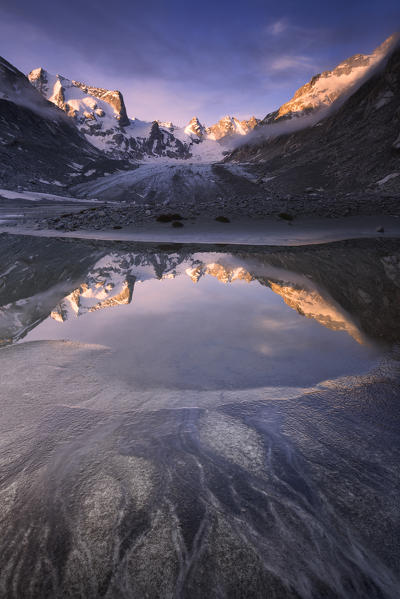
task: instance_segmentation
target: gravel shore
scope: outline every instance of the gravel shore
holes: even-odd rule
[[[62,231],[118,229],[130,225],[145,225],[164,218],[167,226],[184,226],[186,220],[193,220],[206,217],[210,219],[225,217],[228,221],[244,217],[257,219],[269,216],[275,216],[289,221],[301,216],[312,216],[326,218],[337,218],[345,216],[354,216],[387,215],[400,216],[400,196],[381,196],[374,194],[348,194],[335,197],[328,197],[316,192],[312,192],[305,196],[291,196],[283,198],[262,198],[245,199],[233,198],[230,202],[223,200],[210,202],[202,201],[190,204],[177,201],[164,206],[154,202],[135,204],[124,202],[109,202],[78,211],[68,212],[52,217],[32,221],[31,224],[38,229],[53,229]]]

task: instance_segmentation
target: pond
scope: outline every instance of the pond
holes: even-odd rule
[[[353,240],[311,246],[281,247],[159,245],[1,235],[0,244],[2,255],[0,293],[1,450],[0,457],[0,595],[10,597],[161,597],[394,598],[398,596],[400,511],[398,499],[400,463],[398,341],[400,337],[400,243],[395,240]]]

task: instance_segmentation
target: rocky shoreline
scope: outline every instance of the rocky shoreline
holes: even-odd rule
[[[109,202],[77,211],[38,220],[34,219],[25,223],[37,229],[53,229],[62,231],[120,229],[130,225],[145,225],[159,220],[167,226],[184,226],[186,220],[195,220],[199,218],[220,219],[225,222],[244,217],[256,219],[273,216],[290,221],[300,216],[312,216],[324,218],[338,218],[348,216],[390,215],[400,218],[400,195],[354,194],[345,194],[332,198],[311,190],[306,196],[287,196],[283,198],[267,198],[263,200],[258,198],[246,199],[234,198],[229,203],[226,199],[210,202],[201,201],[190,204],[177,201],[166,206],[155,202],[132,204],[125,202]]]

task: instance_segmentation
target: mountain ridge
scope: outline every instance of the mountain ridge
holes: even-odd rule
[[[0,117],[0,180],[3,186],[14,188],[22,185],[35,190],[62,192],[60,188],[68,188],[72,193],[85,187],[87,193],[92,193],[86,185],[118,170],[134,170],[139,163],[166,159],[213,164],[217,162],[239,161],[243,163],[243,172],[233,174],[219,168],[210,177],[219,201],[241,199],[242,194],[250,194],[261,202],[264,189],[270,198],[294,193],[301,194],[310,187],[340,192],[368,190],[374,192],[398,188],[400,167],[396,158],[400,145],[400,127],[392,134],[399,117],[395,109],[398,95],[398,65],[390,58],[396,51],[398,37],[395,33],[369,55],[358,54],[343,61],[334,69],[315,76],[297,91],[292,99],[261,121],[254,117],[244,121],[228,115],[208,128],[195,116],[185,128],[175,126],[172,122],[146,121],[128,117],[122,93],[50,74],[41,67],[30,72],[29,79],[4,59],[0,59],[0,99],[4,108]],[[194,179],[190,170],[170,174],[172,195],[190,196],[192,204],[209,187],[200,176]],[[110,177],[106,185],[112,185],[113,181],[121,178]],[[390,69],[376,67],[390,62]],[[124,183],[119,193],[127,194]],[[372,154],[371,143],[377,145]],[[164,194],[156,190],[157,198]]]
[[[202,125],[197,117],[193,117],[186,127],[178,127],[171,122],[163,122],[156,120],[148,122],[135,118],[129,118],[125,106],[123,95],[120,91],[100,88],[58,75],[53,75],[41,67],[31,71],[28,75],[29,82],[47,99],[55,104],[74,120],[80,130],[92,144],[107,153],[122,158],[134,160],[142,159],[146,157],[190,158],[200,155],[199,151],[193,152],[196,145],[205,140],[226,144],[234,137],[247,135],[259,122],[254,116],[247,120],[241,120],[228,115],[209,127]],[[156,146],[151,144],[157,136]],[[219,158],[223,158],[221,149]]]
[[[394,33],[369,54],[357,54],[345,59],[332,69],[315,75],[306,83],[296,90],[292,98],[274,111],[268,114],[260,121],[260,125],[266,125],[293,118],[297,118],[314,113],[324,108],[328,108],[342,96],[352,93],[362,84],[365,78],[372,74],[372,70],[380,64],[397,45],[400,38],[400,34]]]
[[[387,57],[383,68],[375,72],[333,112],[312,126],[292,131],[283,129],[274,136],[267,134],[277,125],[267,125],[258,129],[259,137],[255,137],[251,142],[237,148],[226,160],[256,164],[261,183],[269,190],[274,190],[281,195],[290,194],[325,193],[359,192],[380,194],[386,192],[398,193],[400,189],[399,141],[400,137],[400,47],[397,43]]]

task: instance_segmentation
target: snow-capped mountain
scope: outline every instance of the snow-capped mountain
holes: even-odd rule
[[[394,47],[399,39],[398,35],[394,34],[387,39],[370,54],[357,54],[344,60],[332,70],[315,75],[311,80],[296,91],[292,99],[285,103],[277,110],[269,114],[260,122],[263,126],[280,120],[303,116],[329,106],[342,97],[347,97],[357,89]]]
[[[32,71],[28,76],[29,81],[43,96],[63,110],[70,116],[76,118],[79,123],[94,120],[102,118],[109,128],[115,125],[115,119],[122,126],[130,125],[127,115],[122,94],[116,90],[112,91],[88,86],[76,81],[71,81],[59,75],[53,76],[43,69],[39,68]]]
[[[197,116],[194,116],[185,128],[184,130],[185,134],[191,136],[195,136],[200,139],[202,139],[206,134],[206,127],[202,124],[200,122]]]
[[[52,75],[42,68],[37,68],[30,72],[28,77],[33,86],[47,99],[66,112],[68,116],[72,118],[79,129],[92,144],[99,149],[116,158],[140,159],[146,156],[166,156],[172,158],[189,158],[191,141],[187,136],[183,141],[174,134],[175,129],[172,123],[147,122],[134,118],[128,118],[122,94],[116,90],[111,90],[90,86],[74,80],[70,80],[60,75]]]
[[[243,120],[241,121],[235,117],[227,115],[218,122],[210,127],[206,128],[206,132],[208,139],[217,140],[226,139],[235,136],[243,136],[253,130],[260,121],[253,116],[248,120]]]
[[[400,193],[399,163],[400,115],[399,111],[400,95],[400,43],[390,50],[379,70],[372,69],[371,76],[362,79],[362,84],[327,115],[322,112],[322,118],[313,126],[295,127],[285,120],[277,130],[279,135],[273,135],[274,128],[270,124],[259,128],[251,143],[238,147],[225,160],[257,164],[257,174],[265,189],[284,196],[314,193],[332,197],[339,193],[359,192],[366,193]]]
[[[307,318],[315,320],[324,327],[336,331],[344,331],[356,340],[360,344],[364,343],[364,337],[358,326],[352,317],[327,295],[321,294],[319,290],[301,285],[296,284],[291,281],[273,280],[269,280],[267,284],[273,292],[281,296],[285,303],[291,308]]]
[[[83,283],[59,302],[50,313],[50,317],[59,322],[63,322],[72,316],[78,317],[88,312],[92,312],[111,307],[122,305],[126,305],[131,302],[135,281],[135,277],[129,277],[123,278],[115,276],[116,281],[104,280],[100,279],[91,285],[87,283]]]
[[[73,124],[57,106],[43,98],[22,73],[4,59],[0,57],[0,183],[2,188],[13,189],[23,186],[39,191],[55,191],[59,193],[62,188],[67,186],[72,179],[76,182],[88,171],[95,173],[102,174],[124,168],[123,164],[107,157],[89,143]]]
[[[156,120],[149,122],[128,116],[121,92],[92,86],[48,72],[41,68],[32,71],[27,78],[6,60],[0,58],[0,184],[7,189],[23,188],[38,191],[60,192],[62,188],[75,190],[106,175],[110,185],[119,181],[118,176],[108,177],[117,171],[132,169],[132,162],[162,159],[187,159],[208,165],[223,160],[252,161],[263,164],[257,180],[266,181],[281,195],[312,187],[328,189],[366,188],[393,189],[399,184],[397,154],[400,144],[397,107],[398,89],[396,47],[398,36],[393,35],[369,55],[360,54],[343,61],[334,69],[315,76],[297,92],[291,100],[259,122],[254,116],[246,121],[227,115],[217,123],[208,127],[194,116],[185,128]],[[279,141],[268,137],[266,125],[315,112],[334,103],[335,110],[318,115],[318,127],[308,127],[306,120],[302,131],[285,130],[290,136]],[[197,197],[192,187],[206,189],[203,179],[192,177],[189,186],[175,172],[170,189],[172,195],[178,196],[190,189],[191,197]],[[237,142],[254,129],[255,133],[246,145]],[[213,171],[209,178],[211,184],[219,186],[220,182]],[[371,153],[372,138],[379,139]],[[159,189],[160,175],[152,181]],[[354,142],[360,147],[357,153],[353,150]],[[293,168],[293,176],[287,177],[287,171]]]
[[[228,142],[231,137],[238,136],[244,136],[256,127],[260,120],[253,116],[250,119],[241,121],[235,117],[226,115],[215,124],[209,127],[207,127],[199,122],[198,117],[193,117],[192,119],[184,130],[187,135],[194,136],[202,140],[206,139],[215,141]]]
[[[70,80],[60,75],[52,75],[42,68],[37,68],[30,72],[28,77],[33,86],[48,100],[64,111],[73,121],[91,144],[116,158],[125,158],[137,161],[146,157],[191,158],[201,158],[203,148],[207,157],[210,155],[210,144],[200,147],[195,147],[202,141],[225,143],[233,136],[244,135],[256,126],[258,121],[253,117],[248,121],[226,116],[210,128],[202,124],[195,116],[185,128],[177,127],[173,123],[157,121],[148,122],[135,118],[128,118],[122,94],[116,90],[111,90],[90,86],[74,80]],[[223,150],[217,145],[211,153],[216,159],[221,159]]]

